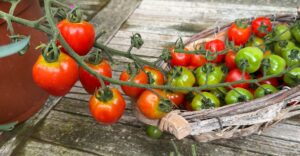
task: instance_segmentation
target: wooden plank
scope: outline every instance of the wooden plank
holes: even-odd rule
[[[107,155],[128,155],[132,156],[139,155],[137,156],[150,155],[167,155],[174,150],[170,142],[171,136],[169,135],[165,135],[160,139],[156,140],[148,138],[145,134],[143,127],[136,127],[117,124],[110,126],[105,126],[97,123],[92,119],[88,117],[79,116],[56,111],[52,111],[47,117],[47,118],[38,129],[37,133],[35,133],[33,137],[60,145],[64,145],[69,148],[74,148],[98,154]],[[208,143],[197,143],[197,152],[202,155],[225,155],[233,155],[237,153],[245,155],[262,155],[262,154],[216,145]],[[184,155],[190,155],[190,146],[196,143],[189,139],[184,139],[179,141],[175,141],[180,152]]]
[[[50,111],[57,103],[60,99],[60,97],[49,97],[42,109],[32,117],[28,120],[22,124],[16,127],[13,131],[4,133],[0,135],[0,155],[3,155],[8,156],[12,154],[17,147],[31,135],[34,131],[34,129],[40,122]]]
[[[106,33],[100,37],[97,42],[101,42],[106,43],[113,37],[112,34],[115,34],[117,31],[126,20],[141,2],[141,0],[111,0],[109,4],[99,13],[90,21],[95,25],[96,29],[96,33],[97,32],[105,31]]]
[[[87,151],[82,151],[74,149],[67,148],[60,145],[56,145],[51,143],[46,143],[48,142],[41,141],[34,139],[29,139],[26,144],[26,145],[20,148],[20,150],[15,153],[14,154],[14,155],[23,156],[55,156],[59,155],[68,156],[100,156],[100,154],[94,154]]]

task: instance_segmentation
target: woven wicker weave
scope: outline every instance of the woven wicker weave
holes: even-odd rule
[[[206,142],[218,139],[226,139],[235,137],[246,136],[255,133],[259,133],[263,130],[287,118],[300,114],[300,85],[293,88],[286,87],[282,90],[274,94],[269,95],[247,102],[239,103],[214,109],[209,109],[198,111],[191,111],[175,110],[169,113],[160,120],[151,120],[145,117],[139,112],[138,107],[136,110],[136,117],[142,122],[146,124],[158,126],[161,130],[166,131],[174,135],[176,138],[181,139],[189,135],[193,136],[198,142]],[[195,44],[211,40],[217,38],[224,41],[227,30],[231,23],[218,27],[208,29],[191,37],[191,39],[185,44],[188,48],[192,49]],[[293,22],[300,17],[299,16],[291,15],[279,15],[277,16],[271,15],[270,18],[274,20],[273,25],[277,24],[279,22]]]

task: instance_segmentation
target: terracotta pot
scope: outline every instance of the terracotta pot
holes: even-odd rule
[[[30,48],[24,56],[20,56],[17,54],[7,57],[0,59],[0,71],[1,75],[0,80],[0,125],[11,122],[16,121],[22,122],[30,117],[39,110],[46,100],[48,96],[48,94],[38,87],[37,87],[33,81],[31,71],[32,67],[40,53],[34,49],[41,42],[47,42],[47,35],[37,30],[35,30],[15,23],[13,24],[16,34],[31,35],[31,38]],[[15,14],[19,17],[25,18],[31,20],[37,19],[42,16],[42,11],[39,4],[39,0],[22,0],[16,9]],[[2,19],[0,22],[0,45],[6,44],[10,42],[8,36],[7,25]],[[10,3],[4,2],[0,2],[0,10],[7,12],[10,7]]]

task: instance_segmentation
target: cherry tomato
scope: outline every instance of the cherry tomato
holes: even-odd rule
[[[280,24],[276,25],[274,29],[273,38],[275,38],[277,40],[287,40],[291,39],[291,33],[287,24]]]
[[[244,67],[245,67],[247,72],[249,73],[253,73],[257,71],[260,68],[261,62],[263,58],[263,53],[260,48],[254,47],[246,47],[238,51],[237,55],[236,53],[235,63],[237,64],[238,68],[242,70],[243,68]]]
[[[287,51],[295,47],[295,44],[292,42],[287,40],[284,40],[276,42],[274,46],[274,50],[275,54],[280,55],[278,56],[282,56],[283,52],[286,51]]]
[[[278,89],[273,86],[269,84],[264,84],[260,86],[255,90],[254,96],[255,94],[255,98],[259,98],[264,96],[270,94],[277,92],[278,92]]]
[[[205,49],[210,51],[213,52],[221,52],[225,49],[225,45],[224,42],[218,39],[213,39],[215,40],[212,40],[208,42],[205,43]],[[215,59],[212,61],[211,62],[215,63],[219,63],[223,61],[224,60],[224,56],[226,55],[223,54],[221,55],[217,55],[216,59]]]
[[[253,96],[251,92],[246,89],[242,88],[237,88],[233,89],[226,94],[225,100],[227,104],[231,104],[240,102],[244,102],[249,101],[253,99]]]
[[[259,17],[255,19],[252,22],[252,30],[255,35],[259,37],[263,37],[272,30],[272,24],[270,19],[266,17]]]
[[[300,48],[296,47],[295,47],[291,49],[286,51],[283,51],[282,56],[286,62],[287,66],[299,66],[300,64]]]
[[[77,54],[82,56],[87,54],[93,46],[95,39],[95,31],[93,26],[91,23],[84,21],[82,21],[78,23],[73,23],[66,19],[61,21],[57,24],[57,27],[61,33],[61,34],[70,46]],[[62,48],[62,51],[66,52],[67,51]]]
[[[61,52],[60,53],[57,61],[53,62],[50,63],[46,61],[42,55],[39,56],[33,67],[32,72],[33,79],[37,85],[45,90],[52,95],[57,96],[63,96],[68,93],[77,80],[78,78],[78,66],[76,62],[69,56]]]
[[[207,82],[207,85],[211,85],[220,83],[221,82],[223,78],[223,74],[222,70],[218,67],[212,64],[208,63],[203,66],[196,69],[195,73],[197,80],[198,85],[205,85]]]
[[[191,104],[192,110],[199,110],[213,108],[220,107],[220,102],[218,98],[214,95],[212,93],[206,92],[202,92],[202,93],[195,95],[195,97],[193,99]]]
[[[237,69],[230,70],[226,77],[225,82],[233,82],[237,81],[242,80],[242,71],[236,68]],[[245,89],[249,88],[249,83],[238,83],[240,84],[236,84],[232,85],[232,87],[237,88],[237,87],[241,88],[245,88]],[[245,71],[244,80],[249,80],[251,79],[250,75],[246,72]]]
[[[279,74],[283,72],[285,70],[286,62],[284,59],[277,55],[271,54],[273,55],[270,55],[264,58],[263,61],[266,65],[262,65],[262,70],[266,70],[266,75],[270,75]]]
[[[234,41],[234,44],[238,46],[246,44],[249,39],[251,35],[251,28],[248,24],[244,23],[241,21],[235,21],[237,22],[233,23],[232,24],[228,30],[228,38],[230,41]]]
[[[260,38],[256,37],[255,37],[251,38],[251,40],[245,45],[248,47],[257,47],[261,49],[265,49],[264,40]]]
[[[198,54],[195,54],[191,55],[191,58],[189,66],[193,67],[194,68],[200,67],[204,65],[207,61],[205,57],[205,56]]]
[[[144,70],[148,76],[148,80],[149,84],[162,85],[164,84],[164,75],[158,70],[149,66],[146,66],[145,65]]]
[[[106,124],[112,124],[118,121],[122,115],[125,109],[126,103],[118,89],[114,88],[111,89],[107,88],[108,89],[104,89],[104,91],[99,91],[94,94],[90,99],[89,104],[90,111],[93,117],[99,122]]]
[[[300,23],[298,22],[295,23],[295,24],[291,29],[292,36],[296,39],[297,42],[300,42]]]
[[[191,87],[193,86],[195,82],[195,78],[192,72],[186,68],[184,67],[176,67],[171,70],[169,75],[168,77],[168,81],[170,81],[171,86],[180,87]],[[189,92],[185,90],[174,91],[176,92],[179,92],[185,94]]]
[[[278,78],[271,78],[258,82],[261,84],[269,84],[273,86],[278,87],[279,85]],[[262,74],[260,74],[259,73],[258,78],[261,78],[262,76]]]
[[[236,53],[234,51],[230,50],[231,51],[228,51],[225,57],[225,61],[226,65],[229,69],[233,69],[237,67],[235,61]]]
[[[150,138],[157,139],[161,137],[163,133],[157,126],[147,125],[146,130],[147,137],[148,135]]]
[[[284,75],[284,79],[283,79],[285,83],[289,86],[293,87],[299,85],[300,83],[300,67],[296,67],[289,71]]]
[[[190,63],[191,55],[192,54],[181,53],[174,51],[174,48],[170,48],[171,58],[171,62],[169,63],[173,66],[186,66]],[[188,49],[186,48],[183,50],[188,51]]]
[[[94,93],[96,89],[97,89],[102,86],[101,85],[97,77],[94,76],[84,69],[85,68],[80,67],[79,70],[79,79],[84,88],[89,94],[93,94]],[[112,78],[112,70],[110,65],[108,61],[107,60],[103,60],[98,64],[87,63],[87,65],[99,74],[107,77]],[[105,82],[106,85],[109,85],[109,82]]]
[[[156,94],[158,94],[164,97],[166,97],[166,96],[162,91],[158,90],[154,90],[156,93],[151,92],[153,91],[145,90],[140,96],[137,101],[137,106],[141,113],[148,118],[153,119],[159,119],[166,115],[166,113],[170,112],[172,109],[173,105],[171,101],[170,100],[162,99]]]
[[[165,91],[166,97],[171,101],[177,106],[181,105],[184,99],[184,94],[180,93],[178,93],[171,91]]]
[[[139,70],[136,75],[131,78],[131,74],[133,73],[128,73],[127,71],[123,71],[121,74],[119,79],[123,81],[130,81],[139,84],[147,84],[148,82],[148,77],[146,73],[141,70]],[[146,89],[142,88],[128,86],[124,86],[122,85],[121,87],[124,93],[128,96],[134,98],[136,98]]]

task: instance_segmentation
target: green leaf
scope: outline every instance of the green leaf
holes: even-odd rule
[[[7,45],[1,46],[0,47],[0,58],[6,57],[14,54],[17,53],[22,50],[27,47],[30,41],[30,37],[24,37],[26,38],[22,39],[21,40]]]
[[[14,121],[16,122],[12,122],[4,125],[0,125],[0,131],[11,131],[15,126],[18,122],[19,121]]]

